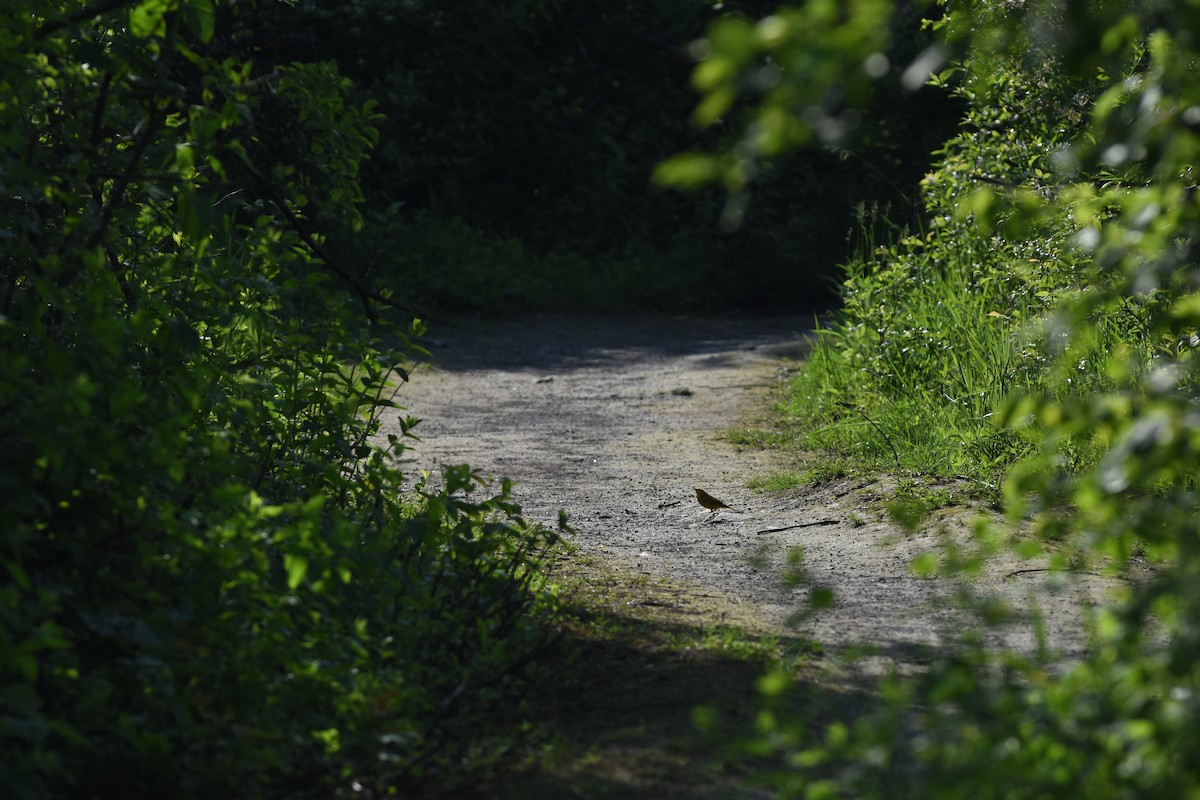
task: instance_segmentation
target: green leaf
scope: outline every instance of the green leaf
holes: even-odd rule
[[[911,561],[909,566],[912,573],[919,577],[931,577],[937,573],[939,564],[939,559],[936,553],[930,552],[926,552],[917,556]]]
[[[715,90],[720,86],[728,84],[736,75],[737,69],[735,64],[730,59],[722,57],[712,57],[700,63],[695,70],[692,77],[693,86],[703,92],[710,92]]]
[[[990,230],[992,225],[994,216],[993,212],[996,199],[995,191],[989,187],[981,187],[972,192],[955,207],[956,218],[960,220],[966,220],[973,217],[978,225],[985,230]]]
[[[304,579],[307,573],[309,565],[308,559],[302,555],[294,554],[286,554],[284,557],[284,563],[287,573],[288,589],[295,590]]]
[[[685,153],[670,158],[658,165],[653,174],[653,180],[660,185],[694,188],[713,181],[718,178],[721,172],[719,160],[715,157],[693,153]]]
[[[182,18],[185,25],[197,38],[206,43],[210,41],[214,32],[214,10],[211,0],[187,0],[182,9]]]
[[[693,114],[695,121],[702,127],[708,127],[719,120],[733,104],[737,96],[733,88],[724,86],[709,93],[698,105]]]
[[[28,591],[32,585],[27,573],[21,564],[14,561],[5,560],[5,564],[11,577],[16,585],[22,589]]]
[[[759,679],[758,684],[758,688],[759,692],[766,696],[771,697],[779,696],[793,685],[793,680],[791,675],[786,671],[782,669],[776,669]]]
[[[713,26],[708,37],[713,51],[727,56],[738,63],[743,63],[752,58],[758,45],[758,38],[768,42],[771,38],[756,34],[756,29],[743,19],[732,17],[721,20]]]
[[[812,588],[809,599],[809,605],[811,609],[815,611],[824,609],[832,606],[835,601],[835,594],[832,588],[819,586]]]
[[[215,222],[212,199],[207,193],[180,194],[178,202],[180,227],[183,233],[192,244],[199,244],[213,229]]]
[[[887,508],[892,519],[911,531],[915,530],[923,523],[930,513],[930,506],[920,498],[905,497],[894,500],[887,504]]]
[[[1172,316],[1178,319],[1196,320],[1200,318],[1200,293],[1192,293],[1181,296],[1171,307],[1170,312]]]
[[[130,31],[137,37],[163,36],[166,31],[164,16],[175,7],[173,0],[146,0],[130,10]]]

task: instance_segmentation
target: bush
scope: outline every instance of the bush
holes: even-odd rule
[[[922,198],[929,222],[913,231],[892,224],[882,245],[874,243],[872,211],[863,210],[863,252],[845,266],[841,309],[817,343],[807,369],[797,377],[786,412],[805,433],[804,444],[863,456],[885,468],[897,467],[941,476],[966,475],[989,482],[1029,449],[1029,444],[997,422],[994,413],[1007,398],[1035,392],[1057,395],[1096,391],[1107,385],[1104,376],[1086,367],[1123,335],[1118,325],[1077,359],[1085,367],[1059,377],[1049,369],[1047,331],[1040,324],[1066,297],[1079,293],[1091,281],[1095,271],[1071,251],[1069,224],[1044,224],[1031,237],[1006,234],[1023,223],[1016,201],[1062,188],[1050,162],[1057,150],[1082,132],[1083,113],[1059,113],[1063,105],[1075,110],[1086,106],[1096,87],[1071,84],[1048,63],[1023,64],[1018,59],[980,54],[936,81],[969,104],[960,131],[937,152],[938,161],[922,182]],[[1008,204],[995,196],[1010,186]],[[889,442],[899,450],[899,464],[895,463]],[[967,80],[950,84],[960,72]]]
[[[1100,798],[1186,797],[1200,788],[1200,671],[1197,670],[1200,560],[1196,545],[1200,474],[1196,260],[1200,229],[1194,194],[1200,84],[1194,79],[1196,9],[1185,3],[965,3],[952,7],[941,26],[942,53],[963,52],[961,92],[973,103],[966,128],[944,151],[940,168],[926,183],[926,202],[938,222],[916,238],[879,251],[878,263],[852,268],[846,287],[846,314],[802,382],[805,408],[825,411],[839,397],[881,408],[893,403],[912,415],[891,429],[897,441],[911,429],[943,425],[939,392],[957,401],[964,386],[962,363],[975,364],[971,386],[998,389],[957,417],[965,449],[997,436],[1024,438],[997,463],[1010,468],[1005,486],[1006,526],[979,522],[973,543],[922,559],[915,566],[927,572],[941,560],[949,572],[967,576],[1002,550],[1044,555],[1052,580],[1066,583],[1076,571],[1097,571],[1122,580],[1106,602],[1085,610],[1087,647],[1067,661],[1046,640],[1034,610],[1012,608],[994,597],[966,597],[979,615],[914,677],[894,676],[880,683],[877,703],[856,716],[776,716],[777,698],[788,690],[790,676],[774,675],[765,680],[757,736],[741,744],[756,755],[781,755],[788,766],[775,776],[783,797],[1044,797],[1065,794]],[[747,52],[783,59],[813,30],[795,27],[800,14],[815,14],[832,6],[817,3],[749,30]],[[1016,624],[1032,611],[1033,652],[1015,653],[987,647],[987,626]],[[822,73],[797,70],[780,83],[818,96],[835,81]],[[1021,340],[981,328],[1006,317],[1028,323]],[[854,62],[868,33],[842,41],[837,57]],[[826,18],[842,34],[861,22],[852,15]],[[781,121],[781,130],[792,131],[813,120]],[[991,405],[991,423],[977,417]]]
[[[6,797],[302,795],[352,781],[379,791],[416,782],[488,735],[477,715],[539,648],[551,599],[539,589],[538,566],[557,535],[523,524],[504,487],[479,499],[468,467],[448,470],[443,491],[408,487],[395,463],[416,420],[379,428],[405,356],[421,326],[397,327],[395,301],[359,281],[324,251],[322,231],[335,220],[349,230],[360,224],[358,173],[376,134],[371,106],[347,103],[348,83],[330,63],[253,66],[233,32],[248,5],[130,3],[127,10],[82,12],[54,0],[40,0],[0,23],[0,158],[4,283],[0,306],[0,560],[9,579],[0,590],[0,782]]]

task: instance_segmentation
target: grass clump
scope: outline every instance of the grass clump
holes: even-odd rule
[[[1045,195],[1055,154],[1081,135],[1083,117],[1061,112],[1093,88],[1038,69],[1019,69],[1006,61],[988,68],[985,85],[957,89],[971,104],[960,131],[938,153],[934,169],[920,182],[927,223],[913,233],[893,227],[882,244],[871,233],[885,228],[869,208],[859,209],[860,254],[844,267],[841,313],[820,328],[806,365],[796,375],[781,407],[784,423],[804,448],[846,457],[866,469],[943,478],[967,477],[981,487],[996,486],[1011,465],[1033,454],[1043,440],[1044,427],[1015,425],[1006,409],[1019,397],[1057,403],[1104,395],[1132,384],[1128,364],[1146,370],[1163,352],[1154,324],[1156,295],[1107,296],[1104,266],[1079,245],[1078,226],[1072,215],[1038,214],[1030,195],[1000,193],[995,187],[1031,183]],[[1086,429],[1056,438],[1057,456],[1069,470],[1088,469],[1108,446]]]
[[[806,367],[797,374],[782,408],[785,425],[798,432],[800,443],[809,449],[840,454],[870,469],[983,479],[1025,452],[1027,444],[995,424],[992,413],[1010,392],[1033,389],[1038,379],[1038,357],[1025,324],[1034,311],[1033,303],[1009,281],[996,280],[1001,274],[1001,263],[983,264],[973,269],[943,260],[946,253],[928,247],[937,233],[908,237],[889,247],[880,247],[847,267],[842,316],[821,329]],[[964,261],[976,253],[969,245],[954,256]]]
[[[940,151],[939,168],[924,178],[922,189],[931,222],[915,233],[893,229],[890,242],[878,245],[869,232],[880,227],[869,208],[860,210],[860,229],[865,232],[858,257],[845,266],[841,313],[821,326],[806,364],[796,374],[781,409],[784,426],[803,448],[840,456],[866,469],[947,479],[966,478],[983,487],[996,485],[1009,466],[1033,453],[1039,435],[1021,435],[1000,412],[1012,398],[1033,397],[1061,400],[1102,394],[1115,388],[1107,365],[1115,352],[1150,354],[1139,304],[1128,303],[1095,309],[1086,336],[1070,334],[1055,313],[1088,293],[1099,276],[1087,256],[1071,246],[1071,227],[1063,220],[1026,230],[1022,238],[1000,236],[996,230],[1018,215],[1011,209],[984,225],[970,212],[969,200],[978,184],[963,177],[986,163],[1011,160],[1011,152],[1000,156],[968,128]],[[1039,164],[1065,133],[1046,122],[1025,139],[1012,143],[1022,159]],[[1075,469],[1092,464],[1098,451],[1086,435],[1063,442],[1063,455]]]
[[[798,471],[779,471],[763,477],[752,478],[747,485],[752,491],[775,492],[796,488],[806,488],[820,485],[851,474],[849,464],[842,460],[821,461]]]
[[[763,449],[771,449],[785,447],[794,444],[797,435],[794,431],[781,429],[773,430],[767,430],[756,428],[734,428],[726,431],[726,438],[734,444]]]

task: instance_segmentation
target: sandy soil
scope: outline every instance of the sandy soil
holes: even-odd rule
[[[858,644],[870,645],[875,655],[857,663],[868,671],[921,664],[930,648],[956,641],[967,623],[952,601],[956,586],[944,580],[914,577],[908,563],[946,534],[964,540],[968,513],[939,514],[914,534],[898,528],[881,510],[890,490],[886,482],[845,481],[812,489],[755,495],[745,487],[750,478],[794,467],[804,455],[734,447],[723,434],[733,426],[766,425],[778,384],[806,353],[808,319],[732,319],[537,317],[528,320],[449,322],[432,325],[427,344],[435,351],[434,362],[418,367],[396,400],[421,421],[412,471],[466,462],[486,475],[511,477],[527,518],[554,526],[560,509],[566,509],[580,552],[655,579],[667,579],[707,599],[711,621],[813,637],[834,660]],[[1039,591],[1052,642],[1070,651],[1081,638],[1080,608],[1104,590],[1100,578],[1086,575],[1047,593],[1042,572],[1011,573],[1038,564],[995,563],[973,582],[975,589],[1023,606],[1027,589]],[[816,586],[833,588],[837,602],[817,616],[790,622]],[[790,588],[782,578],[792,548],[804,548],[807,579]],[[692,486],[700,486],[737,509],[711,514],[695,502]],[[1002,634],[1009,644],[1028,649],[1035,641],[1023,627]]]

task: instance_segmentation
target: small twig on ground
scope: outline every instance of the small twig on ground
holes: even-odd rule
[[[676,500],[676,501],[658,504],[658,509],[663,509],[679,505],[683,501]]]
[[[772,388],[778,384],[771,382],[757,382],[755,383],[734,384],[722,385],[700,385],[695,388],[711,390],[736,389],[755,388]]]
[[[776,528],[771,528],[757,531],[756,534],[762,534],[780,532],[795,529],[838,524],[839,520],[835,519],[824,519],[813,522],[805,523]]]
[[[1028,568],[1017,570],[1009,573],[1004,577],[1008,578],[1023,574],[1045,572],[1069,572],[1099,577],[1103,577],[1102,573],[1088,570],[1084,570],[1072,568]]]

